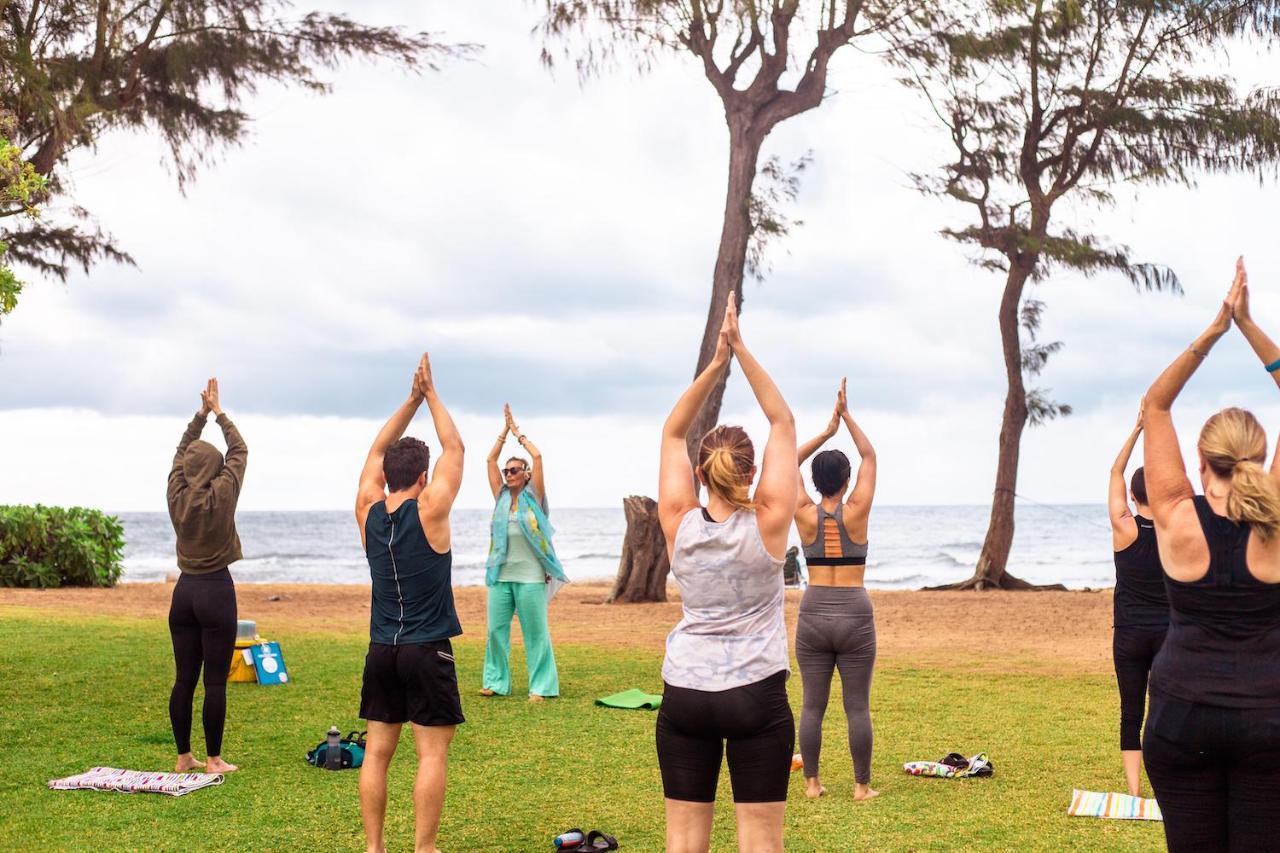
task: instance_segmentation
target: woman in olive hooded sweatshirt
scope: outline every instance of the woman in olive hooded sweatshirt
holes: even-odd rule
[[[207,766],[193,757],[190,744],[194,690],[203,665],[205,693],[202,719],[205,738],[208,772],[226,772],[238,769],[221,758],[226,708],[226,685],[236,637],[237,613],[234,583],[227,567],[242,557],[234,516],[247,462],[247,446],[219,403],[218,380],[210,379],[201,395],[202,406],[188,426],[178,446],[168,480],[167,502],[176,537],[177,562],[181,572],[173,593],[169,621],[177,673],[168,708],[178,753],[176,772],[185,772]],[[226,460],[214,446],[199,439],[211,411],[222,430],[227,447]]]

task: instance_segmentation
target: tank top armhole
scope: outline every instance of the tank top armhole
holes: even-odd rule
[[[700,516],[704,509],[700,504],[687,511],[683,517],[682,517],[672,541],[671,549],[673,557],[679,549],[681,535],[685,530],[688,525],[690,517],[696,514]]]
[[[785,558],[778,558],[773,556],[767,549],[763,541],[763,536],[760,530],[758,517],[755,511],[741,511],[746,513],[750,516],[752,528],[755,534],[755,539],[758,544],[762,554],[773,564],[780,568],[785,565]]]

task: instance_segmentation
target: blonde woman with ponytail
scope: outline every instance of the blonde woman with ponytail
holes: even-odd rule
[[[668,637],[663,669],[664,697],[657,720],[656,743],[666,802],[666,849],[672,853],[709,850],[716,790],[723,756],[727,751],[740,851],[782,853],[783,818],[796,732],[786,689],[789,661],[783,606],[783,555],[797,496],[795,423],[791,411],[769,376],[745,347],[738,326],[735,301],[728,302],[715,356],[677,403],[663,427],[658,508],[674,579],[681,593],[683,617]],[[736,358],[771,426],[755,493],[750,488],[757,473],[753,443],[741,427],[718,426],[701,438],[692,472],[687,433],[732,359]],[[699,501],[694,479],[708,489],[705,508]]]
[[[1147,393],[1143,421],[1146,483],[1170,605],[1170,626],[1150,673],[1150,706],[1142,744],[1143,759],[1163,814],[1167,843],[1170,851],[1273,850],[1280,818],[1280,634],[1280,465],[1265,466],[1267,438],[1256,418],[1246,410],[1228,407],[1209,418],[1200,432],[1197,448],[1203,496],[1195,494],[1186,474],[1171,415],[1172,403],[1218,339],[1235,323],[1273,379],[1280,386],[1280,348],[1256,325],[1249,312],[1247,274],[1240,258],[1234,282],[1213,323],[1161,375]]]

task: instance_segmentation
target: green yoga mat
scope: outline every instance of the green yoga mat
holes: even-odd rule
[[[623,709],[638,709],[657,710],[662,703],[662,696],[646,693],[638,689],[631,689],[612,695],[597,699],[595,704],[607,707]]]

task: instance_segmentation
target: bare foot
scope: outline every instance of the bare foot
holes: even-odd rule
[[[531,704],[536,703],[540,703],[546,701],[546,697],[539,695],[535,694],[531,694],[527,702]]]
[[[855,789],[853,799],[856,801],[865,801],[873,798],[879,796],[879,792],[870,788],[868,784],[855,783]]]
[[[213,773],[225,773],[235,771],[239,768],[225,761],[219,756],[210,756],[207,760],[207,771]]]
[[[826,794],[826,788],[820,784],[818,777],[811,777],[806,779],[805,795],[810,798],[818,798]]]
[[[191,753],[187,753],[179,756],[176,763],[174,772],[181,773],[186,773],[198,768],[205,768],[205,763],[195,759]]]
[[[498,695],[495,691],[488,688],[483,688],[479,691],[479,695],[486,697],[490,697]]]

